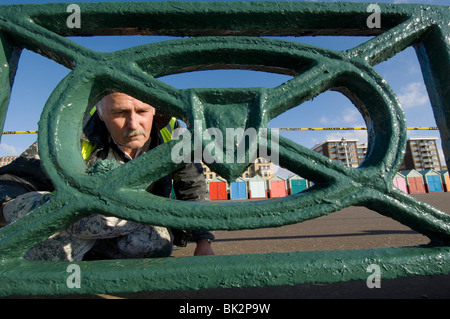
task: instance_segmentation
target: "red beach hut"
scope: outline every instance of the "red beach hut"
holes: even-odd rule
[[[211,200],[224,200],[228,199],[227,188],[227,181],[221,178],[217,177],[209,181],[209,195]]]

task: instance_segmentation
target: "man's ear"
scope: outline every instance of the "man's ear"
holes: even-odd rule
[[[104,122],[103,111],[103,103],[101,99],[97,104],[96,107],[96,111],[100,120]]]
[[[104,122],[104,119],[101,113],[101,112],[98,111],[98,108],[97,111],[99,119]]]
[[[100,120],[104,122],[103,111],[104,111],[103,106],[104,108],[104,101],[106,97],[105,95],[103,98],[99,100],[96,104],[96,110],[100,119]]]

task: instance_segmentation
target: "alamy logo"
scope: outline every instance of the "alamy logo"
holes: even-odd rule
[[[279,135],[273,131],[270,135],[270,143],[267,131],[267,129],[263,129],[257,130],[253,128],[226,128],[225,134],[219,128],[210,128],[203,130],[202,121],[196,120],[194,123],[194,155],[192,152],[192,136],[191,132],[183,128],[174,130],[172,139],[180,141],[172,148],[171,155],[172,161],[176,163],[190,163],[193,155],[194,162],[198,162],[202,161],[208,164],[213,163],[239,163],[254,162],[258,156],[268,159],[277,166],[279,162]],[[271,152],[270,156],[268,153],[268,145],[270,144]]]

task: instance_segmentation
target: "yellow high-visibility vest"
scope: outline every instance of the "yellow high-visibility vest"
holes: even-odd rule
[[[172,138],[172,132],[173,132],[176,121],[176,119],[177,118],[173,117],[166,126],[162,129],[160,131],[162,137],[164,142],[165,143],[171,140]]]
[[[160,130],[160,133],[163,139],[164,144],[172,139],[172,133],[174,129],[176,121],[177,120],[174,116],[164,128]],[[97,145],[96,143],[92,143],[87,141],[82,141],[81,153],[82,155],[83,160],[86,161],[95,149]]]

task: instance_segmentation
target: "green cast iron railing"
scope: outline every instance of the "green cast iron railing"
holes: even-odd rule
[[[381,28],[368,28],[367,3],[333,3],[271,2],[161,2],[139,3],[79,3],[82,28],[68,28],[67,23],[67,3],[56,4],[0,6],[0,110],[3,124],[21,48],[26,48],[54,60],[72,70],[57,86],[47,102],[40,119],[38,140],[41,160],[57,191],[53,199],[30,214],[0,230],[0,295],[27,294],[113,293],[168,289],[199,289],[204,288],[279,285],[357,280],[366,280],[368,264],[381,265],[383,279],[413,275],[449,274],[450,269],[450,216],[401,192],[393,185],[392,180],[404,156],[406,128],[403,112],[393,91],[372,67],[410,46],[416,47],[442,140],[448,166],[450,162],[448,123],[450,98],[448,72],[450,68],[450,8],[441,6],[381,4]],[[365,119],[368,135],[368,150],[365,162],[357,169],[344,166],[280,136],[277,144],[262,142],[257,146],[279,151],[279,165],[314,182],[315,186],[302,193],[278,199],[240,203],[185,202],[157,197],[144,191],[147,185],[181,166],[172,160],[171,151],[178,141],[173,140],[122,166],[103,174],[88,175],[79,150],[82,121],[89,109],[107,90],[117,90],[129,94],[189,123],[200,123],[202,134],[209,128],[253,128],[271,137],[267,124],[271,119],[327,90],[338,90],[352,101]],[[49,262],[27,261],[23,257],[26,251],[56,232],[88,214],[99,213],[150,224],[187,229],[233,230],[281,226],[323,216],[352,205],[367,207],[392,218],[429,237],[432,242],[428,246],[344,251],[277,253],[268,254],[77,262]],[[292,75],[292,79],[274,88],[228,89],[176,89],[156,79],[161,76],[176,73],[219,68],[259,70]],[[64,36],[127,35],[131,34],[181,36],[186,38],[145,45],[110,53],[94,52],[70,41]],[[300,36],[305,35],[374,35],[370,40],[352,49],[340,52],[262,36]],[[239,175],[248,163],[212,162],[211,168],[229,180]],[[67,266],[78,264],[81,276],[80,289],[67,286]],[[196,135],[192,124],[188,130]],[[190,147],[195,152],[195,140]]]

